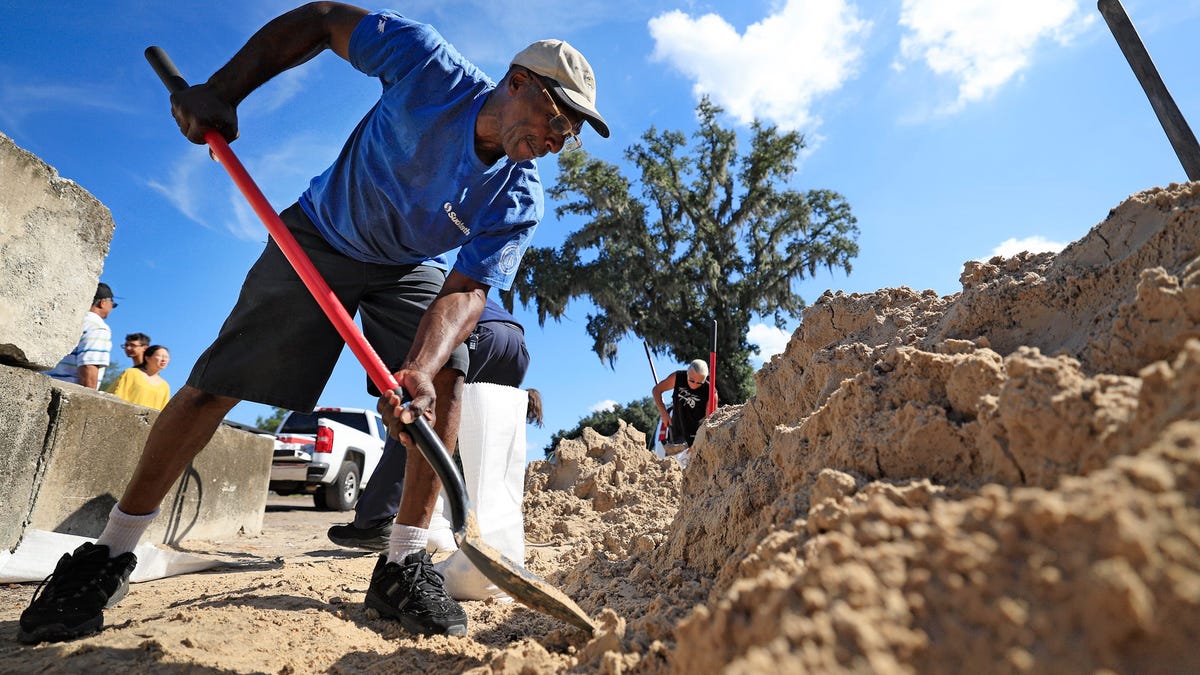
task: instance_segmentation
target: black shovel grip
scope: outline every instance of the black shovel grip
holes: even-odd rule
[[[163,49],[157,46],[149,46],[144,53],[146,58],[167,89],[172,93],[179,91],[188,87],[189,85]]]

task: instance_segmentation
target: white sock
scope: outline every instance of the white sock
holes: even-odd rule
[[[158,513],[158,509],[149,514],[141,515],[133,515],[127,514],[120,510],[118,506],[114,505],[110,512],[105,528],[97,540],[97,545],[108,545],[110,558],[132,551],[137,545],[141,537],[151,524]]]
[[[409,554],[425,551],[429,533],[427,529],[395,524],[390,535],[389,543],[388,562],[402,564],[404,560]]]

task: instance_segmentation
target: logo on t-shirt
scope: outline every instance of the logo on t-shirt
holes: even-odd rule
[[[518,244],[514,242],[509,242],[502,250],[499,257],[498,266],[501,272],[506,275],[512,274],[517,269],[520,259],[519,248]]]
[[[677,400],[682,404],[693,409],[699,405],[700,401],[699,396],[693,393],[686,387],[683,387],[676,390]]]
[[[470,230],[452,209],[452,205],[449,201],[443,204],[443,208],[454,225],[465,235],[469,235],[471,234]]]

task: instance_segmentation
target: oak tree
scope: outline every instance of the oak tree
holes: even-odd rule
[[[839,193],[825,189],[798,190],[791,187],[805,142],[802,134],[754,121],[747,147],[741,153],[736,132],[719,124],[720,108],[705,98],[697,106],[698,127],[689,140],[683,132],[650,129],[624,155],[638,175],[636,181],[625,176],[620,167],[580,152],[559,154],[559,176],[549,193],[558,203],[557,216],[578,218],[583,224],[557,248],[532,247],[526,254],[519,277],[504,302],[511,307],[514,298],[535,305],[540,325],[548,318],[561,319],[572,300],[587,297],[594,307],[585,324],[596,354],[612,366],[620,340],[629,332],[644,339],[657,354],[669,353],[680,363],[709,356],[712,320],[718,321],[717,390],[722,403],[743,403],[753,392],[751,358],[758,349],[746,340],[751,321],[769,319],[779,328],[806,306],[796,286],[820,267],[850,271],[858,230],[849,205]]]

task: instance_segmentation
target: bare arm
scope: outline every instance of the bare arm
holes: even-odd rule
[[[399,397],[385,392],[379,407],[389,427],[398,419],[404,423],[410,423],[417,416],[433,410],[436,398],[432,380],[445,363],[454,349],[465,340],[478,321],[484,307],[489,287],[458,272],[451,270],[438,296],[422,317],[410,352],[402,369],[395,374],[398,384],[414,398],[408,408],[401,408]],[[399,437],[398,429],[393,432]]]
[[[672,389],[677,375],[674,372],[655,385],[652,391],[655,404],[659,410],[663,423],[670,425],[669,414],[662,398],[662,394]]]
[[[180,91],[171,96],[172,110],[183,134],[194,143],[203,144],[205,130],[216,129],[230,142],[238,136],[236,108],[244,98],[261,85],[280,73],[305,62],[325,49],[331,49],[343,58],[348,58],[349,41],[354,29],[368,12],[364,9],[336,2],[312,2],[277,17],[258,30],[236,54],[204,83]]]
[[[98,366],[92,365],[81,365],[77,367],[77,380],[79,385],[94,389],[98,389],[99,383],[99,370]]]

